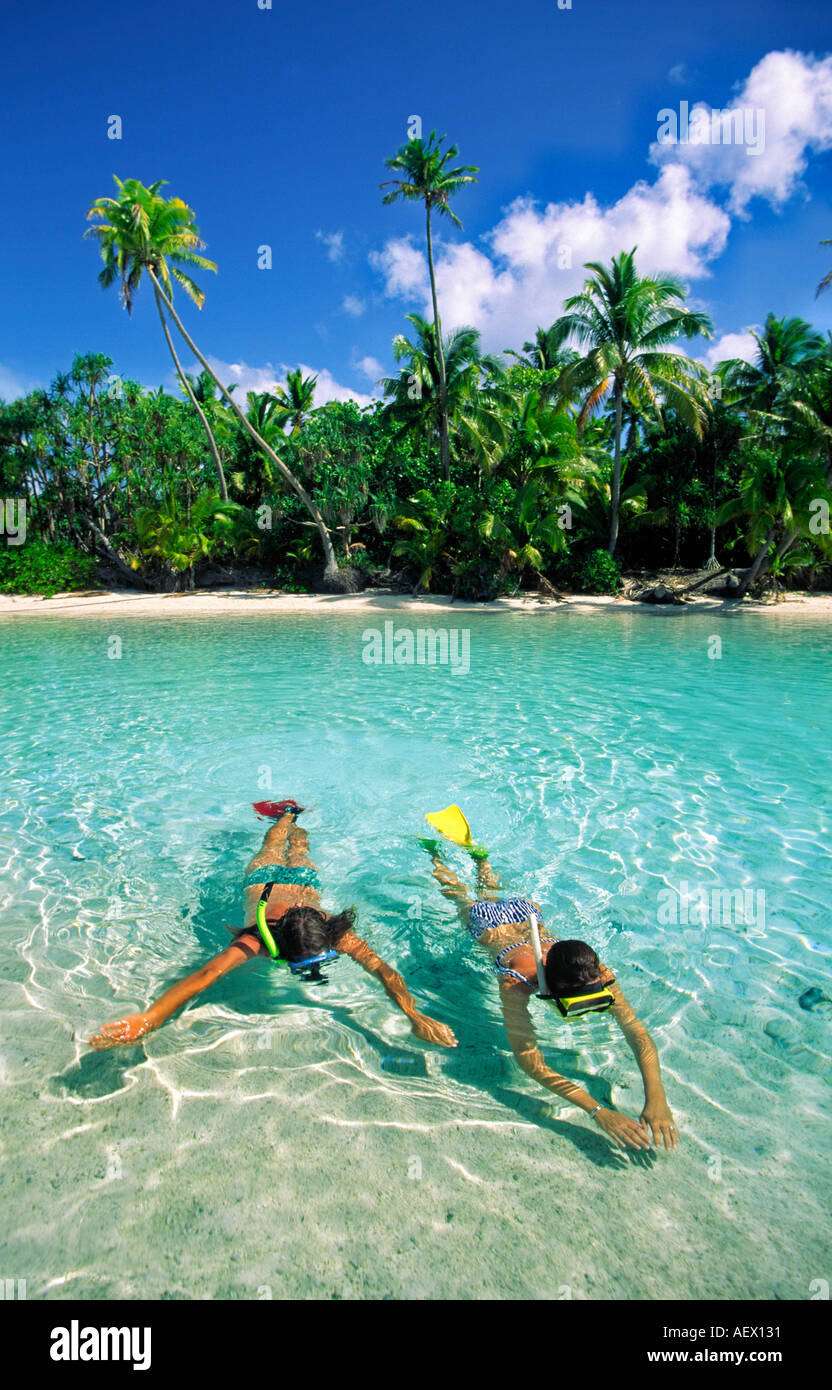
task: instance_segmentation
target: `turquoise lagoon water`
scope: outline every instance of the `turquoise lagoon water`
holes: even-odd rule
[[[381,608],[361,613],[161,619],[38,617],[3,622],[0,974],[1,1276],[26,1280],[28,1297],[231,1298],[812,1298],[830,1277],[829,1138],[830,980],[830,628],[792,613],[459,612],[392,615]],[[536,897],[554,931],[593,942],[654,1036],[682,1140],[675,1155],[617,1155],[587,1120],[524,1077],[507,1051],[493,975],[430,880],[422,814],[460,801],[509,890]],[[263,833],[250,801],[279,793],[301,798],[329,909],[353,902],[368,941],[404,974],[422,1008],[453,1026],[460,1044],[453,1052],[420,1044],[378,986],[349,961],[337,962],[324,989],[294,981],[264,962],[249,963],[136,1047],[98,1055],[84,1041],[99,1023],[139,1007],[226,943],[224,923],[238,923],[240,873]],[[611,1020],[564,1025],[537,1007],[541,1044],[551,1064],[635,1116],[643,1102],[637,1065]],[[470,668],[365,664],[366,630],[395,616],[396,628],[441,622],[470,631]]]

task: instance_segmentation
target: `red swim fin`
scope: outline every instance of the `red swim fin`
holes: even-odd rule
[[[278,802],[264,801],[252,804],[255,811],[262,819],[278,819],[288,812],[296,816],[305,809],[292,799],[285,799]]]

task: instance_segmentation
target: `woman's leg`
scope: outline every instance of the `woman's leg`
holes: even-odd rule
[[[254,922],[258,901],[269,873],[268,866],[305,867],[316,871],[316,866],[310,857],[307,833],[295,822],[293,815],[286,813],[266,831],[261,849],[252,858],[246,870],[245,878],[249,878],[258,871],[262,872],[255,881],[244,885],[245,922],[250,925]],[[318,890],[312,885],[280,885],[276,883],[269,902],[284,911],[288,906],[311,906],[319,908]]]
[[[316,868],[310,857],[308,837],[305,831],[296,822],[293,815],[286,813],[266,831],[261,849],[252,858],[246,870],[246,878],[256,869],[264,865],[275,864]]]
[[[476,857],[477,875],[477,895],[480,900],[494,900],[499,897],[501,890],[498,877],[489,864],[487,857]]]
[[[473,901],[468,888],[448,866],[444,864],[438,854],[434,854],[432,872],[439,885],[441,893],[455,905],[462,924],[467,927],[469,918],[470,910]]]

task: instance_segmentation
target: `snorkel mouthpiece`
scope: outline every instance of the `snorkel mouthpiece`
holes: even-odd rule
[[[309,983],[323,984],[327,982],[327,977],[322,974],[320,968],[322,964],[337,959],[338,952],[334,951],[328,951],[315,957],[288,963],[292,973],[300,976]]]

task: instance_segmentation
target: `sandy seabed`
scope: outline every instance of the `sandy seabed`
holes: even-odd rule
[[[683,1039],[662,1044],[662,1067],[683,1137],[677,1154],[617,1155],[589,1120],[557,1105],[501,1057],[470,1058],[467,1081],[445,1089],[439,1050],[406,1047],[394,1086],[356,1051],[355,1031],[335,1030],[314,1010],[291,1008],[251,1029],[210,999],[134,1049],[92,1057],[69,1017],[34,1010],[24,961],[8,966],[0,1122],[4,1207],[15,1214],[14,1229],[0,1234],[3,1271],[26,1276],[32,1298],[605,1299],[808,1299],[813,1279],[829,1267],[823,1206],[825,1081],[813,1073],[780,1099],[785,1113],[801,1113],[818,1138],[805,1169],[791,1164],[789,1128],[771,1126],[761,1144],[756,1123],[783,1090],[782,1063],[773,1055],[767,1089],[750,1088],[739,1065],[722,1077],[718,1104],[701,1091],[701,1056]],[[664,617],[684,610],[598,596],[543,601],[534,596],[477,604],[372,591],[349,597],[222,590],[169,595],[88,591],[49,599],[0,596],[0,617],[191,616],[314,612],[435,614],[631,610]],[[634,1060],[622,1050],[597,1072],[622,1110],[637,1115],[642,1093]],[[832,617],[832,595],[792,594],[779,603],[743,603],[747,612]],[[371,1035],[389,1033],[395,1061],[402,1023],[380,998],[369,1005]],[[52,1078],[42,1105],[30,1104],[32,1059],[47,1059]],[[737,612],[737,603],[699,597],[688,611]],[[101,982],[101,1017],[113,1016],[113,1006]],[[56,1269],[54,1229],[63,1232],[62,1258]]]

